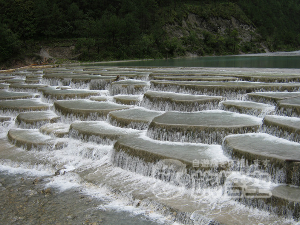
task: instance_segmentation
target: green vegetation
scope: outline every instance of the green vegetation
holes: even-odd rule
[[[19,53],[20,49],[20,42],[16,34],[11,31],[5,24],[0,24],[0,62],[10,59],[10,58],[15,56]]]
[[[0,0],[0,64],[13,59],[19,59],[38,52],[42,45],[51,46],[70,40],[68,44],[76,46],[73,53],[80,60],[104,60],[150,58],[162,58],[178,56],[183,56],[189,53],[200,55],[212,55],[235,54],[241,52],[259,52],[263,50],[262,44],[272,51],[298,49],[300,45],[300,22],[298,18],[300,14],[300,2],[296,0],[255,0],[251,1],[241,0],[205,0],[195,1],[187,0],[183,1],[175,0],[101,0],[97,1],[89,0],[64,1],[54,0]]]

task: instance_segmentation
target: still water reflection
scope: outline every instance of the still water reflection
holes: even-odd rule
[[[114,66],[143,66],[176,67],[235,67],[258,68],[300,68],[300,56],[298,55],[296,56],[221,56],[203,57],[185,58],[161,60],[132,61],[128,61],[112,63],[105,63],[105,65]]]

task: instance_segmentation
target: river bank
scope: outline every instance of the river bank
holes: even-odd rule
[[[286,52],[268,52],[264,53],[248,54],[241,54],[236,56],[300,56],[300,50],[296,51]]]

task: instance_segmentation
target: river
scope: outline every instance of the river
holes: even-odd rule
[[[300,50],[295,52],[270,53],[254,54],[241,55],[229,56],[217,56],[195,57],[186,58],[164,59],[149,60],[135,61],[122,61],[110,63],[104,63],[104,65],[113,66],[139,66],[170,67],[227,67],[250,68],[300,68]],[[99,65],[96,62],[95,65]]]

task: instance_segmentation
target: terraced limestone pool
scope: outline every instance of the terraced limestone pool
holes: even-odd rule
[[[99,65],[72,65],[55,68],[29,68],[0,74],[0,190],[5,201],[0,214],[0,220],[8,224],[52,224],[56,223],[75,224],[245,224],[300,224],[300,162],[299,123],[300,69],[187,68],[147,67],[122,67]]]

